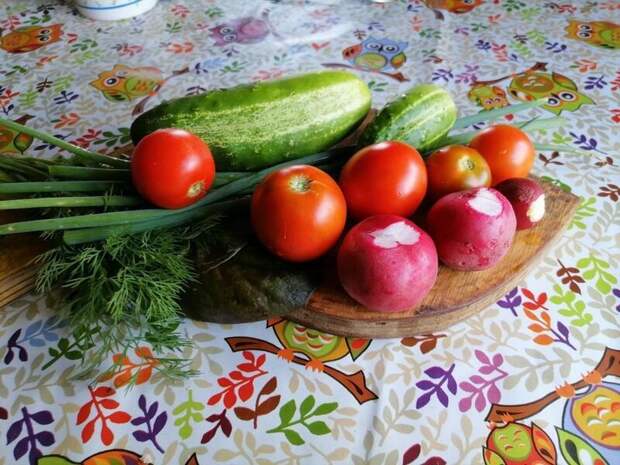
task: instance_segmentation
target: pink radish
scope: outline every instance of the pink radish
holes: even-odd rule
[[[429,292],[436,280],[438,269],[438,259],[436,249],[429,235],[411,221],[397,215],[377,215],[368,218],[356,225],[347,233],[339,250],[337,262],[341,284],[350,296],[368,309],[385,312],[393,312],[407,310],[418,304]]]
[[[435,242],[439,257],[444,264],[453,269],[466,271],[481,270],[494,266],[508,251],[512,243],[516,228],[516,220],[514,212],[508,200],[495,189],[483,187],[446,195],[434,204],[427,215],[427,225],[429,233]]]
[[[545,213],[545,196],[544,191],[540,185],[532,179],[526,178],[512,178],[503,181],[494,187],[505,196],[511,204],[515,212],[518,230],[528,229],[538,223],[543,217]]]

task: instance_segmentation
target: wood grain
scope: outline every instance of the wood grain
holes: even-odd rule
[[[0,308],[4,306],[33,289],[37,266],[32,261],[38,255],[48,249],[47,245],[36,234],[28,234],[24,235],[0,237]],[[0,224],[15,221],[20,218],[14,212],[0,211]]]
[[[480,311],[497,301],[520,282],[560,237],[569,224],[579,203],[579,198],[548,183],[542,182],[546,195],[547,212],[540,224],[528,230],[518,232],[509,253],[492,269],[475,272],[459,272],[441,265],[435,286],[420,305],[404,312],[392,313],[381,313],[367,310],[348,297],[333,274],[328,277],[323,285],[311,297],[305,308],[290,314],[287,318],[309,327],[334,334],[356,337],[373,338],[403,337],[439,331]]]

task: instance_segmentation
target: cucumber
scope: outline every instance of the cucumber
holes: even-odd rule
[[[307,74],[274,81],[268,81],[208,92],[202,95],[184,97],[165,102],[139,116],[131,125],[131,137],[135,145],[146,135],[160,128],[173,127],[185,129],[201,137],[209,146],[214,156],[217,170],[230,171],[255,170],[328,149],[349,134],[364,118],[370,108],[371,96],[367,85],[354,74],[342,71],[327,71]]]
[[[421,153],[426,152],[435,147],[440,140],[446,136],[456,121],[457,111],[455,103],[449,93],[439,86],[432,84],[423,84],[414,87],[406,93],[385,106],[376,117],[365,129],[360,137],[360,145],[366,145],[391,140],[398,140],[403,141],[414,147]]]

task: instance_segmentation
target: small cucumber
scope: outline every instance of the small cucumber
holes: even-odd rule
[[[184,97],[165,102],[139,116],[131,125],[131,138],[136,145],[141,138],[159,128],[172,127],[185,129],[201,137],[209,146],[214,156],[218,170],[229,171],[241,171],[254,170],[325,150],[337,143],[353,130],[364,118],[370,108],[371,95],[366,83],[352,73],[341,71],[327,71],[307,74],[274,81],[267,81],[221,90],[211,91],[201,95]]]
[[[406,142],[416,148],[421,153],[429,151],[448,133],[456,121],[457,111],[455,103],[449,93],[439,86],[432,84],[423,84],[414,87],[397,99],[386,105],[364,131],[360,138],[360,145],[366,145],[389,140],[398,140]]]

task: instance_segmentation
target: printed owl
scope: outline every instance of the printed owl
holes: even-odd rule
[[[14,154],[19,155],[24,153],[31,145],[33,141],[33,137],[29,135],[7,128],[4,126],[0,125],[0,153],[7,154]],[[24,115],[14,121],[20,124],[24,124],[34,117],[31,115]]]
[[[62,24],[55,24],[46,26],[31,26],[21,27],[14,30],[5,35],[1,35],[2,31],[0,28],[0,48],[10,53],[25,53],[33,51],[45,46],[59,41],[62,35]]]
[[[60,455],[47,455],[40,457],[37,461],[37,465],[148,465],[153,463],[152,457],[148,456],[141,456],[134,452],[122,449],[112,449],[94,454],[80,462],[75,462]]]
[[[503,426],[495,426],[488,436],[486,447],[483,447],[483,457],[486,465],[556,465],[557,455],[554,444],[546,433],[533,422],[531,427],[511,421]]]
[[[108,100],[119,102],[128,101],[155,93],[164,80],[162,73],[158,68],[152,67],[145,67],[131,68],[121,64],[117,64],[111,70],[105,71],[99,74],[97,79],[90,82],[90,85],[101,91]]]
[[[574,81],[563,75],[553,72],[551,74],[542,72],[528,72],[518,75],[512,80],[508,88],[509,93],[514,97],[523,101],[530,101],[543,98],[547,98],[547,103],[541,107],[557,115],[561,114],[562,111],[575,111],[583,105],[595,103],[592,99],[579,91]]]
[[[569,20],[569,25],[564,29],[567,33],[566,37],[572,39],[579,40],[595,46],[611,49],[620,49],[620,25],[611,22],[603,21],[587,21]]]
[[[266,38],[270,31],[270,26],[266,19],[251,17],[243,17],[226,23],[220,24],[210,29],[209,36],[213,38],[216,46],[224,46],[232,43],[247,44],[251,44],[260,42]]]
[[[583,391],[576,392],[572,385],[567,384],[555,390],[560,396],[567,399],[564,409],[562,425],[564,429],[584,439],[596,449],[600,455],[610,463],[615,463],[620,451],[620,384],[608,382],[602,382],[602,378],[598,372],[594,371],[587,374],[583,379],[587,386]]]
[[[357,338],[347,338],[333,335],[307,328],[299,324],[283,319],[272,319],[267,322],[267,326],[273,328],[278,339],[284,348],[277,355],[289,361],[293,359],[295,353],[301,354],[309,359],[306,368],[323,371],[323,363],[340,359],[350,354],[353,360],[357,359],[367,348],[372,340]]]
[[[406,61],[406,57],[404,50],[408,44],[407,42],[400,42],[385,38],[381,39],[376,39],[370,36],[361,43],[345,48],[342,53],[343,57],[353,65],[358,68],[374,71],[382,71],[395,70],[401,67]]]
[[[484,110],[489,110],[506,107],[509,103],[505,91],[498,86],[494,86],[477,84],[471,88],[467,95],[469,100],[480,106],[482,106]]]
[[[466,13],[481,5],[483,2],[483,0],[423,0],[425,5],[430,8],[436,10],[444,10],[448,11],[452,13],[461,14]]]

